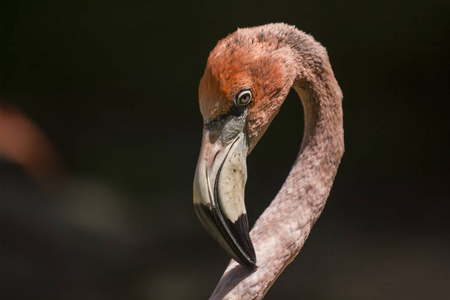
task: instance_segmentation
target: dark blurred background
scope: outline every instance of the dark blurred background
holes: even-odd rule
[[[192,182],[201,140],[202,120],[198,107],[197,88],[209,53],[218,41],[238,28],[280,21],[292,24],[312,35],[327,47],[335,74],[344,93],[344,108],[346,151],[326,207],[299,256],[286,270],[267,295],[267,299],[448,299],[450,282],[450,171],[448,106],[450,91],[450,5],[448,1],[259,1],[253,4],[240,2],[106,1],[46,1],[2,0],[1,5],[1,82],[0,125],[1,267],[1,299],[205,299],[210,295],[229,261],[226,255],[199,224],[192,205]],[[272,126],[248,159],[247,210],[252,225],[280,188],[298,152],[303,130],[303,114],[299,98],[292,91]]]

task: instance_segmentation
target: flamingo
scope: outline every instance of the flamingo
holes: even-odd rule
[[[195,210],[202,224],[233,259],[225,271],[210,299],[261,299],[287,266],[298,254],[325,205],[344,151],[342,93],[332,70],[326,49],[311,36],[287,24],[279,23],[250,28],[239,29],[220,41],[210,54],[199,87],[199,103],[204,122],[202,144],[195,174],[193,190]],[[291,88],[299,95],[304,109],[305,125],[302,143],[298,156],[280,191],[256,222],[250,234],[244,200],[244,192],[247,176],[246,159],[273,120]]]

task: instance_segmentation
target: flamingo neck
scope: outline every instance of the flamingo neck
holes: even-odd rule
[[[320,215],[326,202],[344,150],[342,110],[342,94],[329,64],[325,49],[316,42],[309,36],[303,34],[305,39],[313,44],[301,49],[293,48],[298,64],[298,73],[293,86],[299,95],[303,104],[305,116],[305,128],[302,145],[298,156],[280,191],[270,205],[259,218],[251,232],[251,236],[256,252],[258,269],[249,270],[232,261],[228,267],[210,299],[261,299],[290,262],[294,260],[304,244],[314,224]],[[318,52],[321,60],[317,59]]]

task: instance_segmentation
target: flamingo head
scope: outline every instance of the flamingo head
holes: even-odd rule
[[[256,265],[256,256],[249,234],[248,220],[244,200],[245,185],[247,178],[246,158],[260,139],[279,110],[291,87],[297,72],[291,49],[277,30],[263,27],[240,29],[219,42],[208,58],[206,68],[199,87],[199,101],[204,123],[202,143],[194,180],[194,206],[198,216],[205,228],[236,261],[245,266],[252,267]]]

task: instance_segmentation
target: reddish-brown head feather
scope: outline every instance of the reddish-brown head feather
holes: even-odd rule
[[[297,73],[293,66],[297,65],[292,60],[294,56],[284,40],[280,40],[276,33],[259,27],[250,29],[241,29],[220,41],[210,55],[207,64],[204,74],[199,86],[200,108],[205,122],[212,120],[219,115],[225,113],[230,109],[237,94],[242,90],[248,89],[252,91],[253,97],[248,113],[247,129],[250,142],[250,152],[275,116],[291,87]]]

